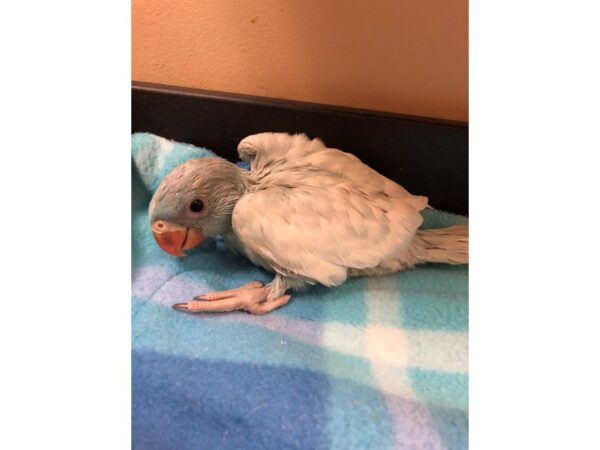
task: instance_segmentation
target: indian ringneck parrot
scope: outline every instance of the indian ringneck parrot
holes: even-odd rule
[[[468,229],[465,224],[438,229],[420,230],[423,220],[420,211],[429,206],[427,197],[411,195],[407,190],[364,164],[354,155],[325,146],[320,139],[309,139],[305,134],[266,133],[247,136],[238,145],[239,158],[251,164],[247,171],[219,157],[192,159],[176,167],[164,177],[150,201],[149,214],[152,231],[159,246],[169,254],[182,257],[185,251],[197,246],[206,238],[222,235],[227,246],[239,252],[255,264],[275,274],[269,284],[253,281],[237,289],[199,295],[190,301],[173,305],[174,309],[192,312],[215,312],[245,310],[253,314],[264,314],[287,303],[291,297],[289,293],[317,283],[330,287],[340,285],[350,276],[391,274],[427,262],[457,264],[468,264]]]

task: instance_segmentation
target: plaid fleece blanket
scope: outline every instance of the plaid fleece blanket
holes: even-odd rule
[[[215,155],[208,150],[170,141],[147,133],[132,135],[132,444],[135,449],[423,449],[467,449],[468,423],[468,266],[426,265],[405,272],[378,278],[354,278],[337,288],[316,287],[295,296],[289,304],[265,316],[253,316],[243,312],[221,314],[191,315],[171,310],[171,305],[208,291],[230,289],[252,280],[270,281],[270,275],[225,247],[221,239],[207,240],[185,258],[175,258],[161,251],[154,241],[148,224],[147,209],[151,194],[167,171],[189,158]],[[466,218],[433,210],[424,212],[427,228],[468,222]]]

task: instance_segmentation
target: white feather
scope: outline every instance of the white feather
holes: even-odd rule
[[[408,249],[422,221],[419,211],[427,206],[427,198],[412,195],[402,187],[371,169],[354,156],[335,149],[328,149],[320,140],[310,140],[304,135],[289,135],[281,133],[263,133],[245,138],[238,147],[241,158],[252,163],[248,178],[249,192],[238,201],[233,212],[232,225],[242,250],[250,259],[283,275],[331,286],[344,283],[349,271],[364,270],[376,267]]]

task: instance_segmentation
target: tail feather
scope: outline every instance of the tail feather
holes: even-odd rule
[[[420,262],[427,262],[453,264],[468,264],[468,225],[456,225],[444,228],[421,230],[417,231],[418,245],[420,250],[419,255]]]

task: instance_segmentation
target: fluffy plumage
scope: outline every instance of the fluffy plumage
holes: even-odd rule
[[[461,226],[438,230],[418,230],[422,223],[421,210],[427,206],[427,197],[411,195],[407,190],[368,167],[353,155],[327,147],[318,139],[310,139],[303,134],[263,133],[243,138],[238,147],[240,158],[250,163],[250,171],[243,171],[227,161],[215,158],[191,160],[174,169],[162,182],[151,203],[150,211],[151,221],[160,220],[199,230],[205,236],[223,235],[228,245],[245,255],[256,264],[276,273],[274,281],[258,292],[258,286],[247,287],[225,298],[240,297],[226,304],[227,309],[246,309],[259,314],[288,301],[283,296],[288,289],[316,283],[331,287],[343,283],[349,275],[379,275],[402,270],[422,262],[468,263],[468,233],[466,227]],[[203,214],[190,213],[188,206],[194,198],[201,198],[207,205]],[[190,302],[187,310],[210,310],[197,302]],[[247,300],[251,292],[258,299]],[[262,308],[253,311],[259,303]]]

